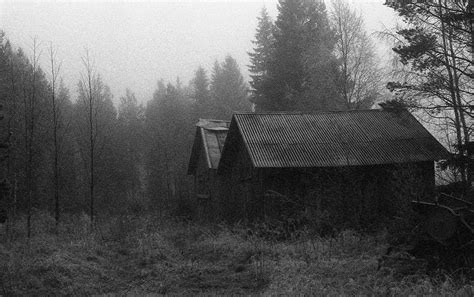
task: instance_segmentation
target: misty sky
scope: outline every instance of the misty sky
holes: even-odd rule
[[[82,70],[81,59],[88,47],[98,72],[110,87],[117,103],[119,96],[125,95],[125,88],[131,89],[142,103],[150,99],[160,78],[174,83],[179,75],[182,84],[187,84],[194,74],[195,69],[201,64],[209,72],[215,60],[222,61],[227,54],[232,55],[238,62],[244,77],[248,78],[247,66],[249,62],[247,52],[251,50],[259,13],[262,7],[266,7],[273,18],[277,16],[277,0],[243,1],[75,1],[10,1],[0,0],[0,27],[15,46],[22,47],[30,56],[34,36],[40,41],[43,49],[41,63],[43,69],[47,67],[47,48],[51,41],[58,52],[58,58],[62,63],[62,76],[74,99],[77,85]],[[379,31],[385,27],[392,27],[395,19],[392,10],[382,5],[385,0],[353,0],[354,4],[364,14],[369,32]]]

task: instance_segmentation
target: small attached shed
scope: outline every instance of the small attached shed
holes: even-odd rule
[[[190,159],[188,169],[188,174],[194,176],[194,195],[199,207],[199,216],[201,216],[206,209],[212,208],[212,201],[215,201],[218,192],[217,186],[218,186],[216,178],[217,173],[217,169],[230,123],[227,121],[204,119],[200,119],[196,126],[196,131]]]
[[[269,206],[274,198],[271,194],[289,197],[303,197],[312,196],[318,198],[313,204],[331,203],[337,200],[341,203],[341,211],[348,196],[358,195],[373,198],[357,201],[357,208],[373,209],[374,213],[385,207],[377,204],[381,197],[389,197],[410,179],[416,180],[417,187],[423,195],[428,195],[434,188],[434,161],[449,157],[447,150],[407,111],[363,110],[355,111],[306,113],[281,113],[259,114],[253,113],[237,114],[233,116],[218,168],[221,189],[226,189],[220,194],[223,216],[236,220],[267,216],[273,211]],[[411,167],[410,174],[404,174],[401,169]],[[349,213],[354,208],[346,208]],[[334,193],[339,193],[336,199]]]

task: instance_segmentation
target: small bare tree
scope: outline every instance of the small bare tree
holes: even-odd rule
[[[36,125],[37,117],[36,119],[37,108],[36,104],[37,98],[37,88],[36,90],[39,60],[42,51],[39,51],[39,44],[37,38],[34,38],[32,47],[31,68],[27,70],[23,77],[23,92],[24,116],[25,142],[26,162],[25,162],[27,202],[27,220],[26,224],[27,232],[27,237],[31,238],[31,217],[32,203],[33,181],[33,165],[35,142]]]
[[[85,49],[85,55],[81,59],[84,67],[84,71],[81,75],[81,79],[79,83],[80,88],[84,91],[85,96],[83,97],[84,105],[88,110],[87,123],[88,121],[89,157],[89,183],[90,213],[91,227],[93,226],[94,218],[94,188],[95,184],[94,177],[94,167],[95,135],[97,127],[94,128],[94,114],[96,99],[95,97],[94,84],[96,77],[94,66],[91,60],[88,49]]]
[[[60,199],[59,194],[59,181],[60,177],[59,168],[59,160],[60,150],[58,132],[59,128],[60,116],[60,110],[56,95],[57,91],[57,79],[59,75],[61,67],[61,63],[56,63],[56,59],[57,51],[54,50],[51,42],[49,50],[50,57],[51,75],[50,85],[51,87],[51,105],[53,121],[53,128],[52,126],[53,133],[54,175],[54,211],[55,215],[56,227],[58,226],[60,217],[60,212],[59,203]]]

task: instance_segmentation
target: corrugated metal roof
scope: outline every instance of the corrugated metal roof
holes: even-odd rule
[[[190,161],[188,168],[188,174],[193,174],[196,168],[198,159],[200,155],[201,150],[204,150],[207,165],[209,169],[217,169],[227,133],[230,123],[227,121],[204,119],[199,119],[199,121],[196,125],[196,134],[192,150]]]
[[[229,134],[240,133],[252,161],[254,167],[324,167],[370,165],[396,163],[428,161],[448,158],[448,152],[408,111],[394,112],[379,110],[364,110],[359,111],[307,113],[234,114]]]

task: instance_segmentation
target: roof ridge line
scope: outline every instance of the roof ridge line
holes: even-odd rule
[[[257,112],[259,113],[251,112],[242,112],[234,113],[234,115],[304,115],[319,114],[340,113],[352,113],[373,112],[393,112],[381,109],[353,109],[351,110],[344,110],[322,111],[314,111],[310,112],[302,111],[293,111],[271,112]]]
[[[224,120],[214,119],[202,118],[198,118],[198,122],[202,120],[205,121],[221,122],[231,123],[230,122],[230,120]]]

